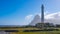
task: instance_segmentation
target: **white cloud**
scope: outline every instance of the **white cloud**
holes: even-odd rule
[[[45,15],[45,19],[46,21],[51,23],[60,24],[60,12],[56,12],[54,13],[50,13],[52,14]]]
[[[55,15],[58,13],[54,13],[46,15],[45,14],[45,19],[50,19],[54,18],[54,14]]]
[[[32,15],[27,15],[25,18],[25,20],[29,20],[34,16]]]
[[[27,15],[25,18],[24,23],[26,23],[28,25],[32,20],[34,16],[35,15]]]
[[[59,17],[60,17],[60,12],[55,12],[57,13],[53,13],[51,14],[45,15],[45,19],[55,19]]]
[[[45,13],[44,17],[45,15],[44,19],[45,17],[45,22],[55,23],[56,24],[60,24],[60,12],[50,13],[45,12]],[[34,15],[28,15],[24,18],[28,21],[26,22],[29,23],[34,19],[33,16],[34,18],[36,14]],[[41,18],[41,14],[39,13],[38,14]]]

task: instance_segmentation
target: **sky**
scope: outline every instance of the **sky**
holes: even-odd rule
[[[55,19],[57,24],[57,21],[59,22],[58,20],[60,19],[58,17],[60,17],[60,0],[0,0],[0,25],[26,25],[29,24],[33,19],[36,14],[39,14],[39,15],[41,14],[41,6],[43,4],[44,5],[44,10],[46,15],[45,15],[45,19],[48,19],[48,20],[50,19],[50,20],[53,20],[51,22],[54,22]],[[56,16],[57,16],[57,17]],[[58,19],[57,19],[58,18]]]

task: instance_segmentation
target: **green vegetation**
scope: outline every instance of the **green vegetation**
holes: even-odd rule
[[[24,32],[12,33],[15,34],[60,34],[60,31],[46,31],[42,32]]]
[[[60,34],[60,31],[52,31],[48,32],[44,31],[45,32],[20,32],[17,34]]]
[[[12,34],[60,34],[60,31],[46,31],[34,32],[23,32],[23,30],[38,30],[38,28],[0,28],[0,30],[19,30],[19,32],[12,32]],[[59,27],[59,29],[60,29],[60,28]]]

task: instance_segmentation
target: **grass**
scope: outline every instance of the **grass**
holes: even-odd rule
[[[46,32],[19,32],[14,34],[60,34],[60,31],[49,31],[51,32],[47,31],[48,32],[44,31]]]
[[[60,31],[47,31],[35,32],[23,32],[23,30],[37,30],[39,28],[0,28],[0,30],[19,30],[19,32],[11,32],[11,34],[60,34]],[[59,29],[60,29],[60,28],[59,27]]]

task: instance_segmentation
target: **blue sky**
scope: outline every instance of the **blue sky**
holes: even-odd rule
[[[40,10],[41,9],[41,5],[44,4],[45,7],[45,12],[54,13],[54,12],[59,12],[60,11],[60,0],[0,0],[0,25],[26,25],[30,23],[31,19],[30,19],[30,21],[28,20],[28,18],[26,18],[28,15],[31,17],[31,16],[33,16],[34,14],[39,13],[42,11]],[[33,18],[33,17],[32,18]],[[25,18],[26,18],[26,19]]]

